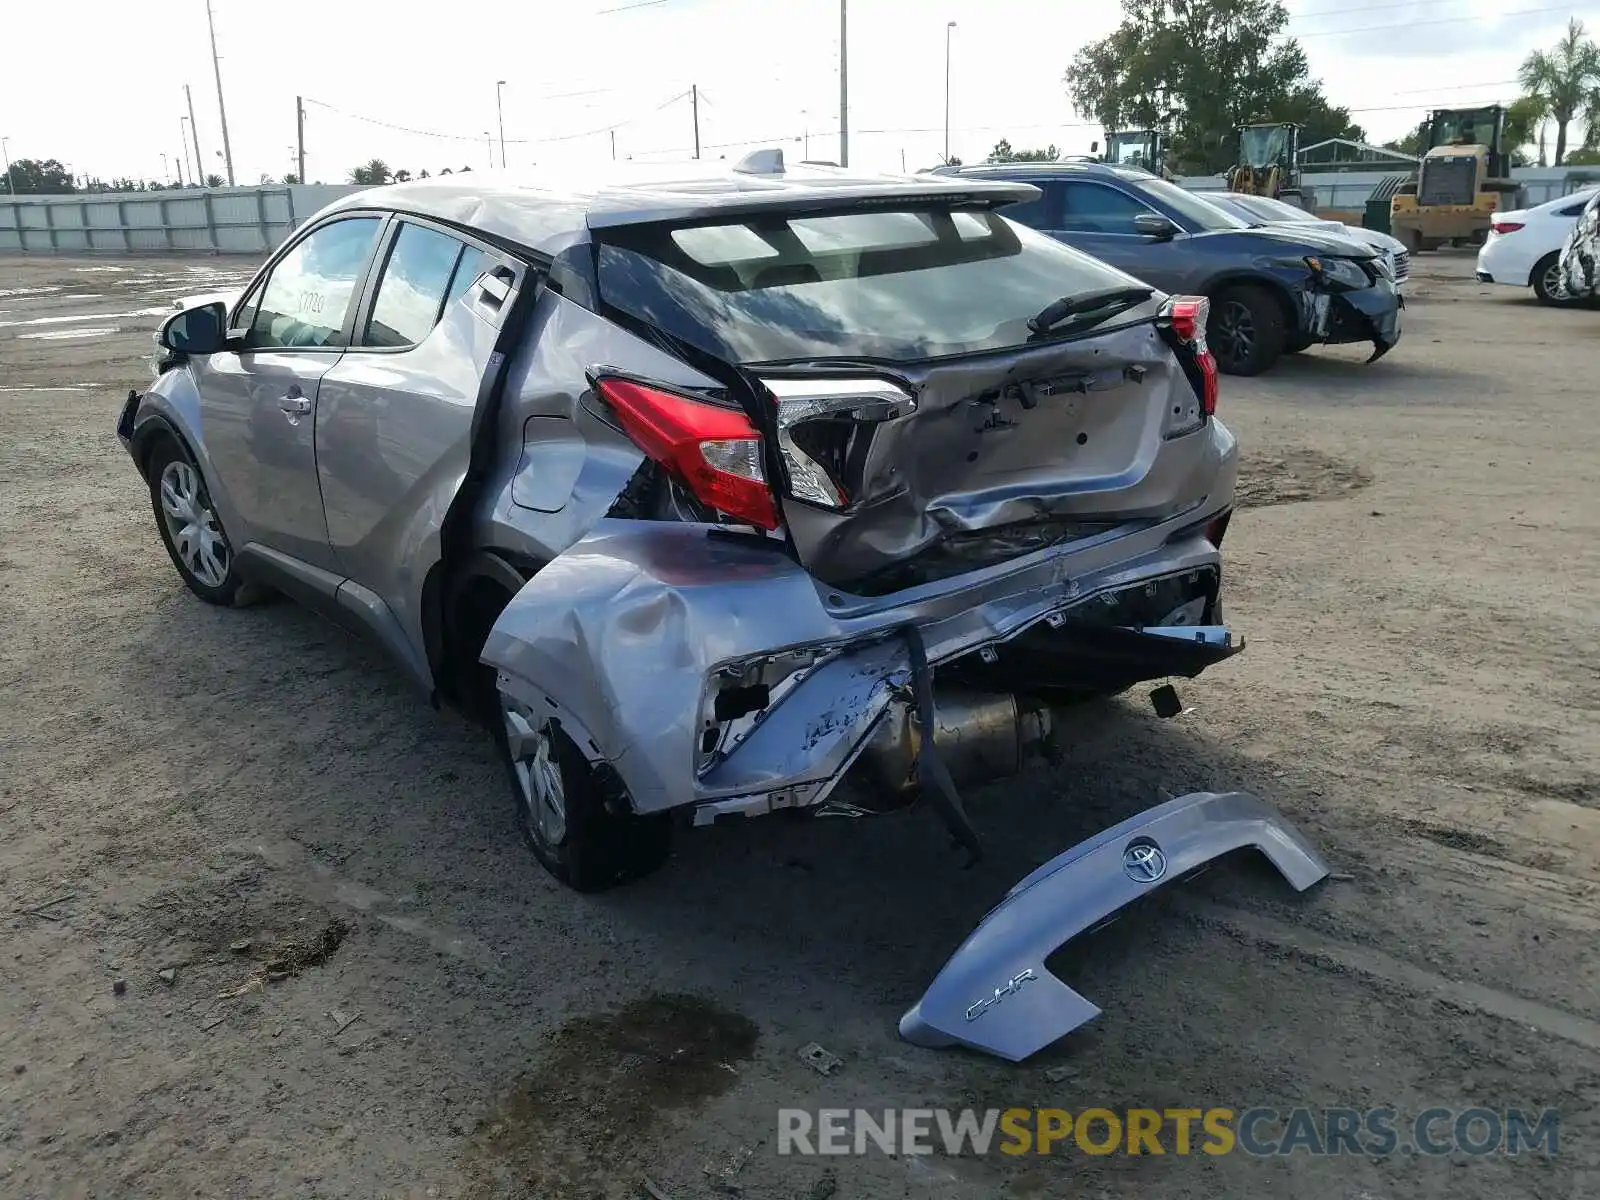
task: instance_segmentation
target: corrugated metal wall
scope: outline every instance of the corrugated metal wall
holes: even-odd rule
[[[276,247],[290,231],[337,197],[362,189],[354,186],[323,185],[189,189],[155,192],[54,196],[0,197],[0,253],[19,250],[53,252],[113,251],[126,252],[166,250],[235,253],[264,253]]]

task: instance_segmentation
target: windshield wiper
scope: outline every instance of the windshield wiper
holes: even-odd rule
[[[1109,288],[1062,297],[1048,305],[1026,323],[1034,335],[1042,334],[1069,317],[1082,316],[1092,313],[1099,314],[1098,319],[1103,320],[1146,300],[1155,293],[1153,288],[1141,285]]]

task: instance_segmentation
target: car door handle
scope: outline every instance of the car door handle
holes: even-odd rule
[[[300,395],[286,395],[280,399],[280,408],[284,413],[295,416],[304,415],[310,412],[312,408],[312,400]]]

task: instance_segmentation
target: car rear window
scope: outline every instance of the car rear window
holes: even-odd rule
[[[729,362],[748,363],[842,356],[906,361],[1010,347],[1028,340],[1027,320],[1062,296],[1126,284],[1129,277],[1078,251],[987,211],[918,208],[876,209],[837,214],[793,216],[774,214],[714,223],[638,226],[608,230],[598,249],[598,280],[602,302]]]

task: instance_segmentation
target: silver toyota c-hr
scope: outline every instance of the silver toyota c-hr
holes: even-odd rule
[[[878,813],[924,801],[975,854],[980,846],[959,788],[1014,772],[1062,731],[1050,718],[1062,703],[1204,668],[1240,649],[1221,621],[1219,551],[1234,499],[1235,440],[1218,419],[1204,299],[1167,296],[996,211],[1038,193],[1030,184],[962,176],[878,177],[813,164],[789,168],[770,150],[737,164],[656,166],[602,181],[460,176],[383,187],[342,198],[296,231],[238,296],[197,298],[163,324],[155,382],[129,397],[117,430],[149,486],[156,524],[182,580],[204,601],[230,606],[267,591],[286,594],[374,637],[425,693],[480,716],[496,734],[524,838],[546,868],[578,890],[604,889],[661,865],[673,828],[785,810]]]

